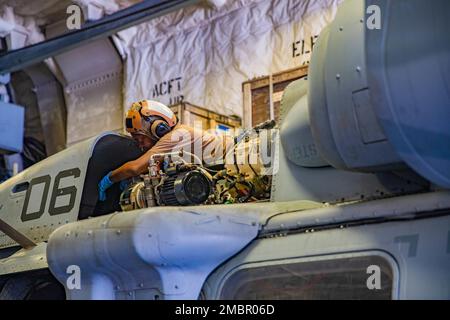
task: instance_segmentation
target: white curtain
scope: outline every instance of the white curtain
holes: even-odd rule
[[[125,106],[136,100],[147,98],[171,104],[181,99],[226,115],[243,115],[242,98],[242,83],[252,78],[282,71],[300,66],[309,60],[312,43],[320,32],[334,17],[337,7],[341,0],[238,0],[225,2],[219,9],[212,9],[205,6],[192,6],[150,21],[120,32],[114,39],[125,60],[125,77],[124,92]]]

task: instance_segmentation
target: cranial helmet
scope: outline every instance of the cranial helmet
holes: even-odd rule
[[[165,105],[159,102],[150,100],[144,100],[133,103],[127,113],[125,122],[127,131],[131,134],[140,134],[145,135],[156,141],[169,132],[170,132],[177,122],[177,119],[172,110]]]

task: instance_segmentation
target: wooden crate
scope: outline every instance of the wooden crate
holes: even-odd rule
[[[241,119],[238,117],[233,117],[225,116],[209,110],[205,108],[194,105],[188,102],[184,102],[170,106],[172,110],[177,116],[180,122],[183,124],[194,126],[196,121],[202,123],[202,129],[206,130],[213,129],[217,129],[226,131],[227,128],[232,129],[236,129],[241,127]]]
[[[298,68],[287,70],[283,72],[257,78],[243,83],[243,112],[244,116],[243,123],[243,128],[249,128],[270,119],[278,120],[281,100],[284,90],[287,86],[291,82],[306,76],[308,71],[308,66],[303,66]]]

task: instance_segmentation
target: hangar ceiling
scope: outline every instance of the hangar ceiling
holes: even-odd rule
[[[32,1],[26,0],[0,0],[0,8],[4,8],[5,6],[12,7],[16,15],[26,18],[31,17],[37,20],[38,25],[50,24],[59,20],[63,18],[66,13],[66,9],[68,5],[69,5],[73,2],[69,0],[36,0]]]

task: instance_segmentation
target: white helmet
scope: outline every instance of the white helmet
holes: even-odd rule
[[[150,100],[143,100],[138,102],[133,103],[127,113],[126,120],[126,130],[132,134],[142,134],[148,136],[154,140],[158,140],[163,136],[172,130],[172,129],[177,123],[177,119],[172,110],[165,105],[159,102]]]

